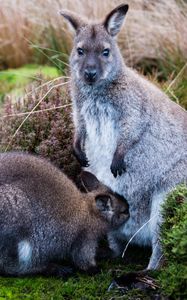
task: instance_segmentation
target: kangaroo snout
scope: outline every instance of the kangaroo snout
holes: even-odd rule
[[[95,67],[87,67],[85,70],[84,75],[84,79],[85,77],[86,82],[91,83],[95,82],[97,78],[97,72]]]

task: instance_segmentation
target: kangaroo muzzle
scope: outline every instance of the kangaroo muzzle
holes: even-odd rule
[[[86,68],[84,73],[84,77],[85,81],[89,84],[93,84],[97,79],[97,72],[95,68]]]

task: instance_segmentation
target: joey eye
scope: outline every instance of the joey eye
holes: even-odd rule
[[[79,56],[83,56],[84,54],[84,50],[81,48],[77,48],[77,52]]]
[[[121,210],[121,214],[122,214],[125,215],[123,214],[128,215],[129,213],[129,209],[128,208],[126,209],[122,211]]]
[[[107,48],[103,50],[102,53],[103,56],[108,57],[110,52],[110,49]]]

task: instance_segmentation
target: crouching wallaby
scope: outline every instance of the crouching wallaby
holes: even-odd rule
[[[0,154],[0,266],[0,274],[17,276],[21,275],[39,273],[49,275],[65,276],[70,270],[57,264],[65,259],[72,261],[75,266],[83,271],[92,272],[96,271],[96,263],[95,259],[98,242],[103,236],[124,223],[128,217],[128,204],[117,195],[112,192],[105,186],[99,183],[96,177],[88,172],[83,172],[82,179],[85,186],[90,192],[88,193],[81,193],[71,181],[59,170],[46,160],[25,154],[17,153],[9,153],[7,154]]]
[[[89,23],[73,13],[68,11],[60,12],[71,24],[76,32],[73,49],[70,57],[71,77],[71,92],[73,103],[73,114],[75,127],[74,150],[76,156],[82,165],[88,168],[102,182],[118,193],[126,198],[129,204],[130,217],[121,230],[110,236],[111,247],[115,249],[117,254],[121,252],[118,241],[125,239],[141,245],[152,245],[152,255],[147,269],[157,268],[162,255],[159,237],[159,227],[161,220],[160,209],[167,193],[178,184],[187,181],[187,114],[180,106],[173,102],[159,89],[133,70],[127,67],[124,63],[115,39],[119,32],[128,9],[128,5],[122,4],[109,13],[102,23]]]

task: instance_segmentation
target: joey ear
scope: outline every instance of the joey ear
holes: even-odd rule
[[[61,10],[60,13],[66,20],[69,20],[67,21],[71,24],[75,31],[78,31],[79,28],[85,25],[84,21],[77,15],[74,13],[68,10]]]
[[[117,7],[113,10],[107,15],[103,24],[107,31],[111,36],[116,36],[119,32],[123,23],[124,19],[129,7],[128,4],[121,4],[121,5]]]
[[[99,195],[98,194],[95,198],[96,204],[96,206],[100,211],[105,213],[106,212],[112,211],[111,200],[110,196],[103,194]]]
[[[82,184],[86,190],[88,192],[92,192],[90,191],[97,190],[99,188],[100,184],[99,180],[96,177],[96,176],[91,173],[87,171],[82,171],[80,176]]]

